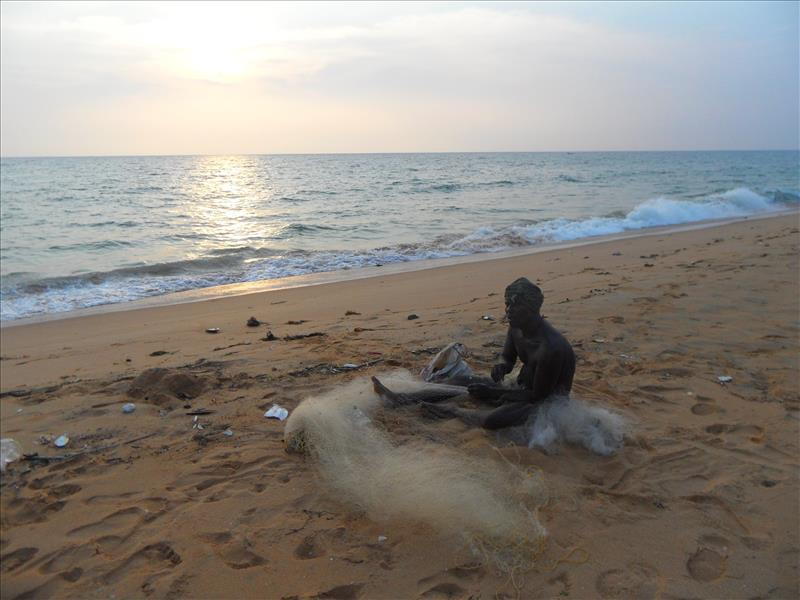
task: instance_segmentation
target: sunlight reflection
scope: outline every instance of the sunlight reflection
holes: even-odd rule
[[[233,250],[249,246],[255,248],[262,246],[262,240],[277,234],[283,226],[271,220],[267,208],[272,195],[268,173],[256,157],[242,156],[206,156],[194,158],[195,167],[183,183],[183,195],[189,200],[180,208],[191,217],[192,235],[195,239],[196,256],[214,247],[219,254],[220,244],[226,249]]]

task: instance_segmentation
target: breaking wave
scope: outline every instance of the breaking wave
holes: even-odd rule
[[[500,227],[484,226],[470,232],[443,235],[424,241],[364,250],[316,251],[292,250],[250,246],[212,250],[205,255],[193,259],[128,267],[108,271],[39,279],[31,272],[16,272],[3,277],[0,319],[11,320],[41,314],[57,313],[93,306],[123,302],[175,292],[227,284],[265,280],[315,273],[499,251],[657,227],[778,212],[800,205],[800,195],[796,191],[776,190],[761,195],[747,188],[739,188],[697,199],[683,200],[660,197],[640,203],[627,213],[581,219],[555,219]],[[284,230],[298,236],[329,227],[291,223]],[[493,184],[506,185],[505,180]]]

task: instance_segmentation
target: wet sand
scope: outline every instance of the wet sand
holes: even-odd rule
[[[13,462],[1,479],[2,597],[303,598],[789,598],[798,596],[798,440],[800,412],[798,370],[798,218],[790,215],[692,231],[627,238],[579,247],[350,281],[7,327],[1,333],[0,434],[19,440],[25,452],[67,459]],[[498,442],[497,438],[450,421],[427,423],[465,453],[496,454],[541,473],[551,496],[540,515],[549,533],[546,551],[527,570],[504,574],[481,562],[460,539],[419,523],[372,520],[326,491],[310,460],[284,453],[283,424],[262,417],[274,402],[293,410],[304,398],[354,379],[403,367],[416,373],[444,344],[459,340],[469,348],[472,368],[488,373],[504,336],[502,290],[519,275],[540,283],[546,296],[543,313],[572,342],[579,359],[574,395],[630,416],[634,426],[621,453],[608,459],[568,445],[554,455]],[[54,448],[48,440],[65,432],[72,439],[65,449]],[[267,323],[253,329],[244,324],[251,315]],[[136,402],[135,413],[121,414],[124,402]],[[325,334],[293,340],[284,337],[311,333]],[[212,410],[196,420],[186,412]],[[263,341],[269,330],[279,339]]]

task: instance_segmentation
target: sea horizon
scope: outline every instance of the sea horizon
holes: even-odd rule
[[[650,149],[556,150],[446,150],[438,151],[434,150],[408,151],[371,151],[359,152],[355,151],[337,152],[266,152],[206,153],[173,153],[91,154],[84,154],[0,155],[0,160],[11,159],[34,159],[95,158],[141,158],[198,157],[246,156],[326,156],[337,155],[348,156],[371,155],[440,155],[467,154],[591,154],[606,153],[683,153],[704,152],[708,153],[765,152],[800,152],[799,148],[746,148],[724,149],[717,148],[703,149]]]

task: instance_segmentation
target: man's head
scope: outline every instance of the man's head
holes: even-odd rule
[[[516,280],[506,288],[505,293],[506,314],[512,327],[518,327],[524,322],[539,316],[539,312],[544,299],[541,289],[524,277]]]

